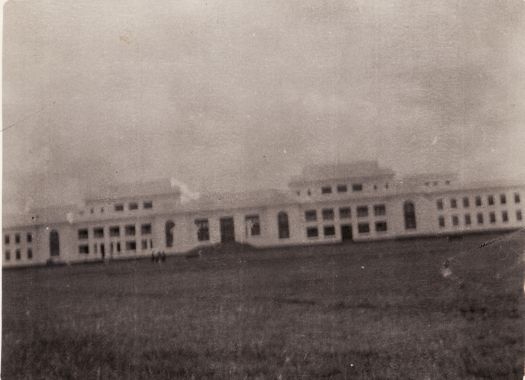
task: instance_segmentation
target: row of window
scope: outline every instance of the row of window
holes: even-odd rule
[[[21,242],[21,234],[19,233],[15,233],[14,236],[14,240],[15,244],[20,244]],[[6,245],[10,244],[11,240],[11,236],[9,234],[5,234],[4,237],[4,242]],[[33,238],[32,233],[27,233],[26,236],[26,242],[28,243],[32,243]]]
[[[507,211],[501,211],[501,222],[505,223],[509,222],[509,216]],[[477,224],[480,225],[484,224],[484,213],[477,213],[476,218]],[[451,222],[453,226],[459,226],[459,215],[451,215]],[[464,214],[464,225],[472,225],[472,219],[470,214]],[[496,223],[496,212],[489,212],[488,217],[489,215],[489,222],[492,224]],[[438,218],[438,223],[441,228],[443,228],[446,226],[446,222],[445,217],[441,215]],[[522,210],[516,210],[516,220],[521,222],[522,218]]]
[[[495,205],[495,195],[487,195],[487,204],[490,206]],[[450,198],[449,201],[450,208],[458,208],[458,202],[456,198]],[[436,202],[437,210],[444,210],[444,200],[439,198]],[[506,194],[499,194],[499,203],[504,206],[507,202]],[[470,197],[463,197],[462,200],[463,207],[466,208],[470,207]],[[483,202],[482,197],[477,195],[474,200],[476,207],[482,206]],[[521,200],[520,198],[520,194],[516,192],[514,195],[514,203],[519,204]]]
[[[359,192],[363,191],[363,184],[359,183],[351,184],[350,188],[347,184],[338,184],[334,186],[321,186],[321,194],[325,195],[335,193],[335,192],[340,193],[347,193],[351,189],[352,192]],[[307,189],[306,192],[308,196],[312,195],[311,189]],[[376,184],[374,184],[373,187],[374,190],[378,190],[379,186]],[[385,183],[384,187],[387,189],[389,188],[389,184]],[[301,195],[301,191],[296,191],[297,195]]]
[[[120,226],[109,226],[109,237],[120,237],[121,231]],[[135,236],[136,232],[136,228],[135,225],[125,225],[124,228],[125,236]],[[96,227],[92,229],[94,238],[104,238],[104,227]],[[146,224],[141,224],[141,235],[148,235],[152,233],[152,227],[150,223]],[[89,230],[86,228],[78,230],[78,240],[84,240],[89,238]]]
[[[109,252],[112,256],[113,253],[122,253],[122,246],[120,241],[116,242],[110,242],[109,247]],[[93,254],[100,254],[104,257],[106,253],[105,245],[104,243],[98,244],[94,243],[93,246]],[[134,240],[126,241],[124,247],[127,252],[137,252],[137,242]],[[153,249],[153,239],[141,239],[141,250]],[[90,254],[90,246],[87,244],[82,244],[78,246],[78,250],[80,254]]]
[[[139,208],[139,203],[137,202],[129,202],[127,205],[127,209],[130,211],[138,210]],[[142,204],[142,208],[145,209],[152,209],[153,207],[153,202],[151,201],[143,201]],[[119,203],[114,205],[114,210],[117,211],[124,211],[124,209],[125,205],[123,203]]]
[[[318,226],[306,227],[306,236],[309,238],[319,238],[319,230]],[[336,234],[335,230],[335,226],[331,225],[323,226],[323,237],[334,237]],[[375,231],[379,233],[387,231],[387,221],[378,221],[374,223]],[[370,223],[358,223],[358,233],[362,234],[366,234],[370,233]]]
[[[333,208],[325,208],[321,210],[322,219],[326,221],[329,220],[334,220],[335,213]],[[317,221],[317,209],[305,210],[305,221],[309,222],[313,221]],[[347,219],[351,217],[351,207],[340,207],[338,211],[339,211],[339,219]],[[376,216],[382,216],[386,215],[386,206],[383,204],[378,204],[373,206],[374,214]],[[357,217],[368,217],[369,213],[369,206],[356,206]]]
[[[427,181],[429,182],[425,182],[425,186],[429,187],[432,186],[437,186],[439,185],[439,181]],[[444,181],[445,185],[450,185],[450,180],[446,180]]]
[[[28,248],[26,251],[26,256],[28,260],[31,260],[33,257],[33,253],[32,248]],[[11,259],[11,251],[6,249],[4,255],[5,261],[10,261]],[[21,251],[20,249],[16,249],[15,252],[15,258],[17,261],[22,259]]]

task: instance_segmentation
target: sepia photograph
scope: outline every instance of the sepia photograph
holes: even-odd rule
[[[523,379],[525,358],[525,1],[521,0],[170,0],[150,1],[137,0],[11,0],[3,3],[2,44],[2,230],[1,379],[437,379]]]

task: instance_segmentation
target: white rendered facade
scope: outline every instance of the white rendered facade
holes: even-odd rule
[[[292,245],[338,243],[345,241],[362,241],[436,235],[444,235],[523,228],[525,224],[523,217],[525,185],[508,183],[460,184],[454,175],[445,174],[416,176],[397,180],[392,170],[380,168],[375,162],[360,162],[346,165],[306,167],[302,175],[291,180],[289,193],[272,190],[238,194],[210,194],[195,200],[183,201],[179,189],[167,181],[127,187],[124,192],[117,188],[110,190],[105,197],[88,197],[84,205],[50,210],[36,210],[32,213],[14,218],[5,217],[3,229],[3,266],[7,267],[45,264],[50,262],[71,263],[150,256],[154,249],[176,254],[183,253],[199,247],[232,241],[263,247]]]

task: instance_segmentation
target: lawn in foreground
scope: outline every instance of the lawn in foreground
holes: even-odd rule
[[[5,270],[3,276],[2,378],[127,378],[376,378],[424,379],[521,378],[523,371],[523,257],[525,235],[524,231],[505,236],[480,248],[481,244],[497,236],[472,236],[459,240],[434,239],[307,247],[210,254],[191,259],[170,257],[163,266],[146,260],[52,268]],[[445,278],[442,271],[443,263],[449,257],[451,273]]]

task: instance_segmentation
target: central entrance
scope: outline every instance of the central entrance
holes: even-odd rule
[[[349,224],[345,224],[347,225],[341,225],[341,235],[342,241],[352,241],[353,239],[352,226]]]
[[[233,217],[223,217],[225,218],[220,218],[220,222],[221,242],[223,243],[234,242],[235,240],[234,220]]]

